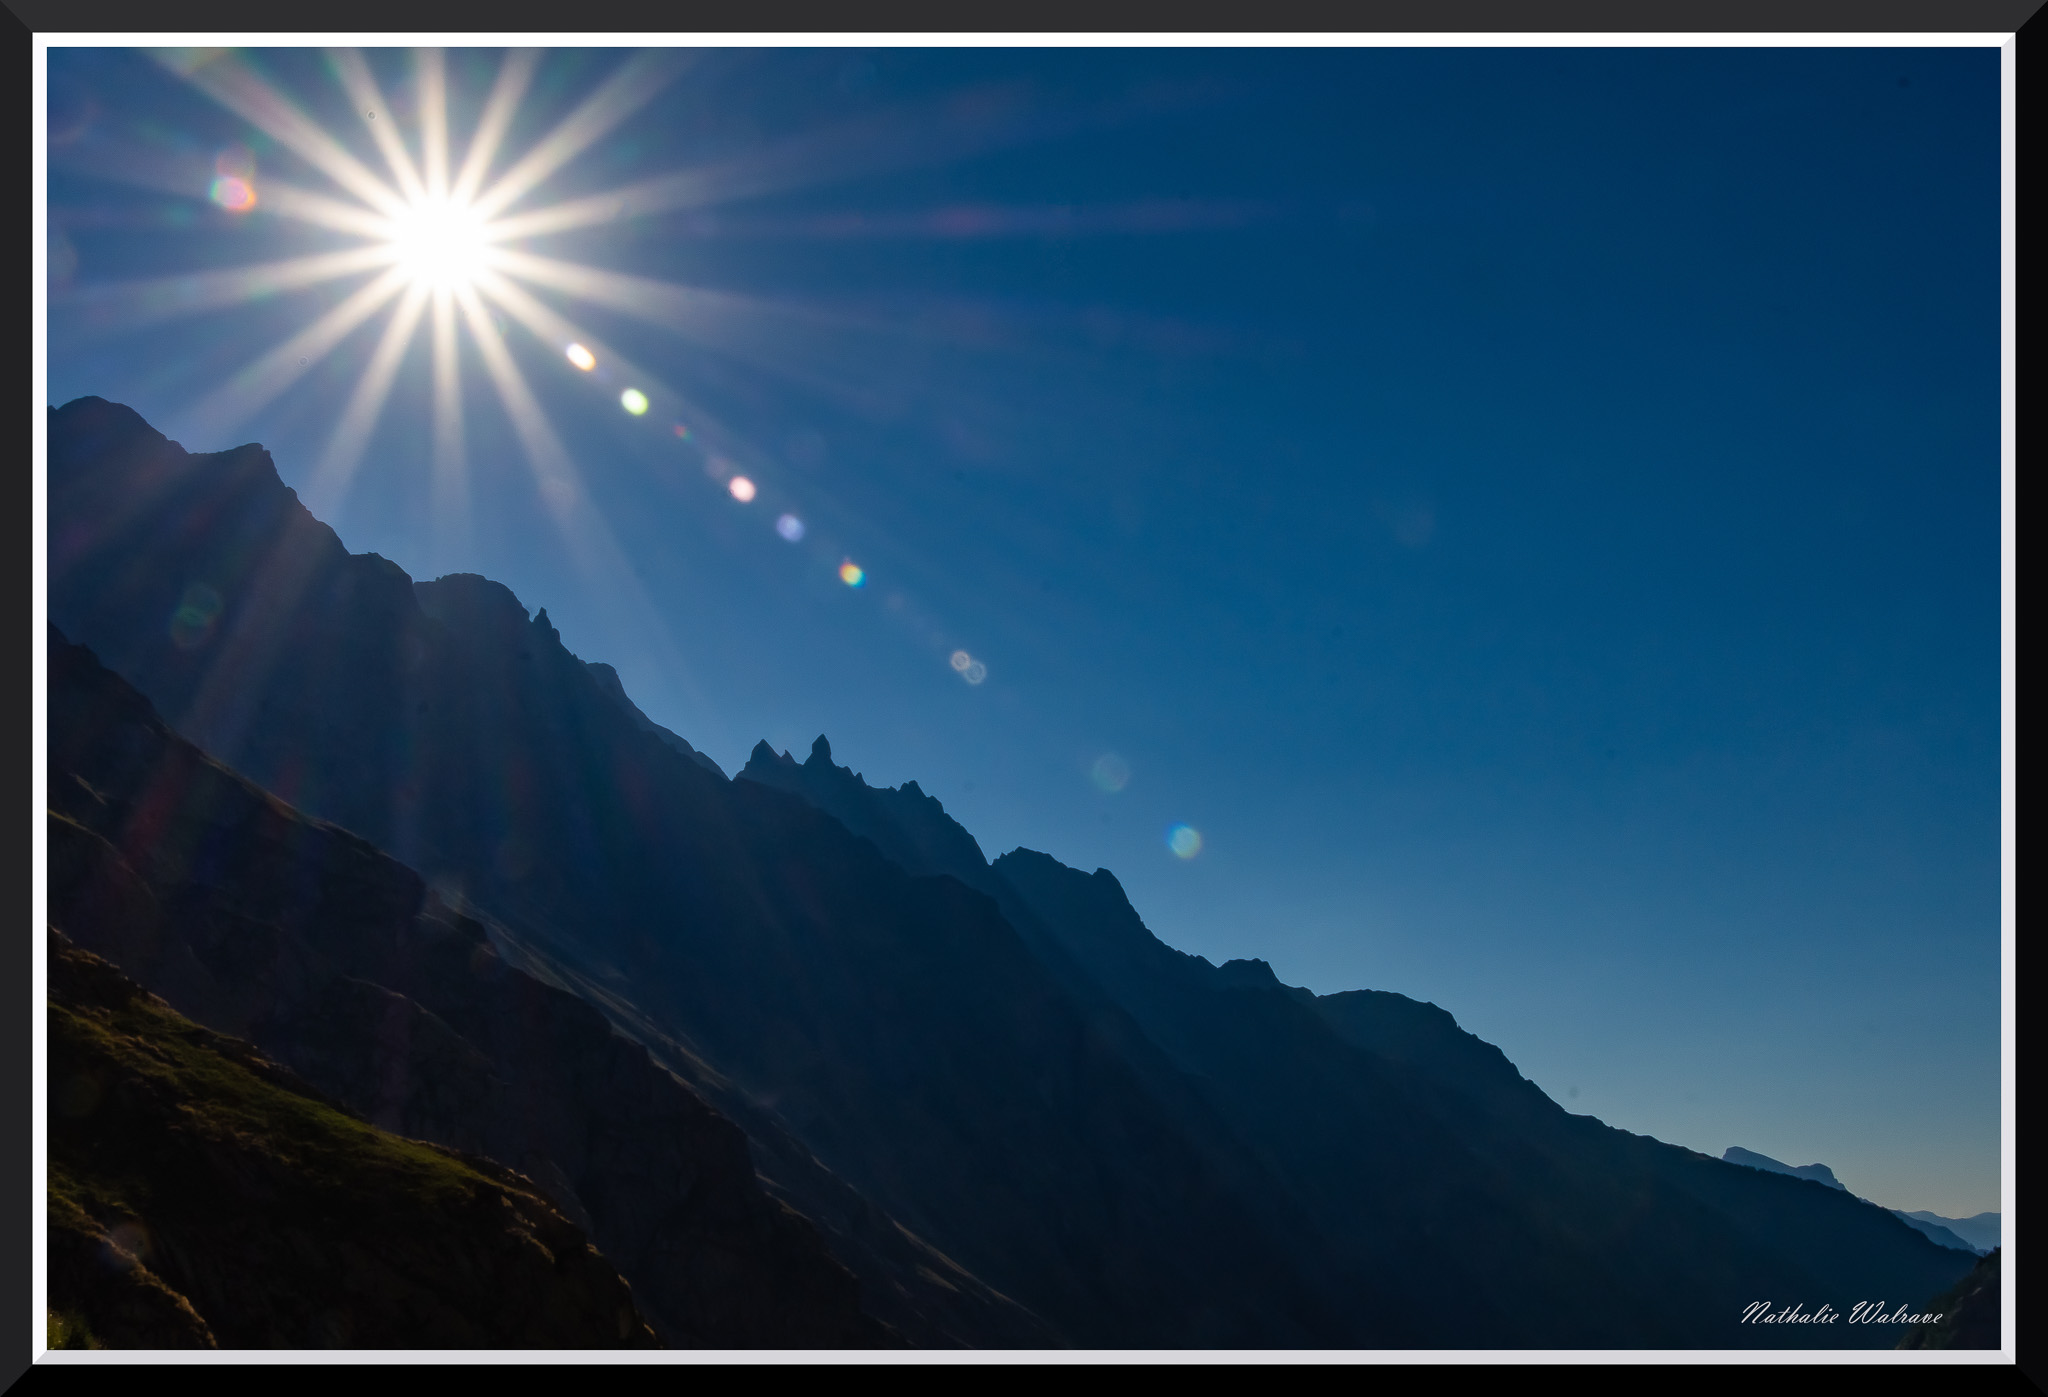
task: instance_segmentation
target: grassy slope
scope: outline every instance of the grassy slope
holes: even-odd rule
[[[107,1347],[646,1347],[654,1342],[623,1281],[568,1222],[518,1176],[485,1161],[386,1133],[354,1118],[242,1043],[193,1025],[99,959],[50,933],[50,1306],[66,1330],[82,1329]]]

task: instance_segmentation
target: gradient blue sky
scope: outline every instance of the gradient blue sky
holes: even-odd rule
[[[534,250],[715,293],[670,325],[540,296],[692,401],[627,415],[612,362],[587,375],[510,319],[503,334],[609,534],[569,546],[469,342],[462,349],[469,507],[435,510],[429,479],[429,347],[416,338],[351,489],[326,515],[352,550],[384,553],[419,578],[475,570],[547,609],[573,651],[615,664],[641,707],[734,770],[758,737],[802,756],[817,733],[877,785],[917,778],[995,854],[1021,844],[1116,873],[1162,939],[1215,960],[1261,956],[1290,984],[1391,989],[1443,1005],[1569,1108],[1715,1154],[1736,1143],[1799,1165],[1819,1160],[1877,1202],[1958,1216],[1999,1207],[1998,64],[1997,50],[708,51],[518,207],[703,168],[723,198],[536,240]],[[304,489],[381,332],[374,319],[248,420],[222,428],[195,411],[208,394],[367,277],[146,324],[87,313],[107,284],[271,260],[349,242],[162,178],[245,142],[265,179],[324,185],[296,156],[137,52],[51,50],[51,403],[90,393],[127,403],[192,450],[263,441],[287,482]],[[548,52],[514,121],[500,170],[619,67],[621,52]],[[268,51],[243,58],[371,165],[377,151],[317,51]],[[450,53],[451,124],[461,149],[502,56]],[[417,129],[410,55],[370,54],[400,131]],[[707,444],[762,489],[743,506],[707,473]],[[1106,752],[1132,772],[1113,794],[1089,779]],[[1201,830],[1196,858],[1168,850],[1175,822]],[[988,667],[972,686],[947,661],[961,648]],[[771,527],[786,510],[809,528],[793,545]],[[160,186],[110,178],[124,159]]]

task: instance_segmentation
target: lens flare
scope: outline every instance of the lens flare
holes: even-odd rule
[[[571,343],[566,350],[566,356],[571,363],[580,370],[588,372],[595,368],[596,362],[594,354],[580,343]]]
[[[1091,781],[1106,794],[1120,792],[1128,783],[1131,773],[1128,763],[1115,753],[1105,753],[1096,760],[1090,772]]]
[[[681,440],[689,440],[692,436],[690,430],[685,424],[678,422],[673,424],[672,430],[675,437]]]
[[[745,476],[734,476],[728,485],[728,491],[734,499],[742,503],[750,502],[756,497],[757,489],[753,482]]]
[[[843,583],[850,588],[859,588],[864,585],[865,577],[864,570],[848,559],[842,562],[838,570],[838,574]]]
[[[950,664],[955,671],[964,673],[972,662],[971,656],[963,650],[956,650],[950,657]]]
[[[253,186],[249,181],[237,176],[223,174],[212,182],[209,196],[215,203],[232,212],[240,213],[249,211],[256,205],[256,194]]]
[[[1201,851],[1203,844],[1202,836],[1197,830],[1187,824],[1175,824],[1169,831],[1167,842],[1170,849],[1178,857],[1184,860],[1192,859]]]
[[[649,401],[643,392],[634,388],[628,388],[621,393],[620,402],[627,412],[636,416],[642,415],[648,411]]]
[[[787,541],[794,543],[803,539],[805,527],[802,521],[792,514],[785,513],[778,518],[775,527],[778,534]]]
[[[978,660],[971,663],[963,673],[963,678],[971,685],[979,685],[986,679],[988,671],[986,665]]]
[[[205,583],[193,583],[184,593],[179,606],[172,615],[169,626],[170,638],[179,649],[190,650],[202,646],[211,638],[224,604],[218,592]]]

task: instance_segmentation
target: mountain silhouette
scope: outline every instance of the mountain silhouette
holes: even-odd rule
[[[995,860],[915,784],[879,790],[835,763],[822,737],[804,763],[760,746],[730,782],[663,736],[504,586],[466,574],[418,583],[375,555],[353,555],[286,490],[260,447],[190,456],[124,408],[86,398],[51,413],[51,618],[147,695],[176,730],[271,792],[418,870],[450,925],[473,926],[501,963],[582,1000],[744,1130],[764,1187],[813,1221],[873,1313],[914,1343],[1130,1347],[1739,1346],[1884,1343],[1883,1335],[1740,1326],[1743,1305],[1777,1296],[1844,1307],[1869,1291],[1933,1296],[1971,1264],[1862,1200],[1666,1145],[1566,1113],[1441,1009],[1384,993],[1319,996],[1280,984],[1261,961],[1216,966],[1157,941],[1107,871],[1086,874],[1022,849]]]
[[[831,1258],[812,1227],[759,1190],[743,1135],[580,999],[504,963],[481,926],[444,905],[413,872],[343,830],[308,819],[168,732],[145,700],[86,651],[53,634],[49,660],[50,922],[82,947],[111,961],[194,1020],[252,1043],[377,1127],[509,1164],[623,1270],[654,1326],[673,1347],[866,1347],[894,1343],[894,1335],[860,1313],[855,1279]]]
[[[1999,1214],[1981,1214],[1968,1220],[1948,1219],[1935,1214],[1891,1209],[1891,1213],[1911,1228],[1944,1247],[1983,1255],[1997,1246]],[[1740,1147],[1729,1147],[1721,1157],[1725,1161],[1788,1176],[1806,1179],[1847,1192],[1828,1166],[1819,1163],[1796,1167]],[[1988,1232],[1988,1245],[1967,1238],[1964,1231],[1983,1236]]]
[[[1740,1147],[1729,1147],[1721,1157],[1728,1162],[1821,1183],[1831,1188],[1847,1191],[1827,1166],[1818,1163],[1795,1167]]]
[[[1941,1228],[1982,1254],[1998,1249],[2002,1239],[2002,1214],[1988,1211],[1965,1218],[1952,1218],[1926,1211],[1899,1211],[1898,1216],[1910,1222],[1920,1222]]]
[[[1699,1270],[1745,1268],[1759,1283],[1783,1264],[1744,1252],[1762,1246],[1816,1247],[1814,1268],[1796,1283],[1812,1289],[1856,1287],[1856,1264],[1840,1264],[1841,1231],[1871,1231],[1893,1249],[1904,1240],[1865,1206],[1789,1210],[1784,1190],[1686,1151],[1565,1113],[1492,1046],[1465,1032],[1439,1007],[1377,990],[1321,995],[1281,984],[1263,960],[1234,960],[1219,966],[1168,947],[1147,929],[1108,869],[1085,875],[1031,850],[1016,850],[987,865],[973,839],[920,790],[875,789],[833,762],[823,737],[801,765],[761,744],[738,776],[803,794],[914,871],[949,874],[990,894],[1082,993],[1093,991],[1127,1012],[1200,1088],[1206,1105],[1259,1146],[1266,1165],[1260,1187],[1291,1197],[1348,1256],[1369,1256],[1390,1232],[1380,1194],[1354,1185],[1378,1175],[1417,1213],[1431,1196],[1449,1199],[1429,1222],[1435,1238],[1485,1254],[1492,1269],[1464,1294],[1469,1308],[1494,1298],[1496,1326],[1517,1309],[1531,1332],[1588,1332],[1588,1343],[1628,1342],[1664,1332],[1699,1276],[1673,1276],[1669,1248],[1679,1247]],[[1427,1148],[1410,1139],[1388,1147],[1387,1124],[1400,1113],[1368,1092],[1375,1077],[1441,1132]],[[1576,1268],[1584,1285],[1615,1296],[1612,1328],[1600,1332],[1570,1315],[1571,1293],[1556,1286]],[[1602,1240],[1575,1257],[1543,1235],[1544,1224]],[[1653,1201],[1665,1229],[1648,1235],[1630,1215]],[[1404,1156],[1438,1173],[1399,1175]],[[1781,1238],[1774,1231],[1788,1215],[1795,1225]]]

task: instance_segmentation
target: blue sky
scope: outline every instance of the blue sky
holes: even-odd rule
[[[430,335],[414,336],[352,476],[321,508],[352,550],[385,553],[417,577],[476,570],[547,609],[573,651],[615,664],[641,707],[734,770],[758,737],[802,756],[817,733],[875,784],[919,780],[995,854],[1021,844],[1116,873],[1162,939],[1215,960],[1255,955],[1319,993],[1370,985],[1441,1003],[1569,1108],[1716,1154],[1732,1143],[1836,1173],[1878,1202],[1957,1215],[1998,1207],[1998,60],[1996,50],[912,51],[675,53],[651,96],[509,208],[516,213],[690,171],[699,196],[521,242],[526,251],[687,289],[654,309],[532,293],[605,353],[588,373],[516,315],[488,314],[570,465],[536,472],[469,331],[458,331],[464,488],[436,493]],[[358,246],[360,240],[277,213],[287,186],[339,192],[296,151],[142,53],[51,50],[51,403],[90,393],[128,403],[193,450],[262,440],[288,483],[308,492],[387,320],[380,312],[251,411],[216,410],[236,372],[343,301],[371,272],[147,322],[114,286]],[[374,130],[316,51],[233,55],[380,174]],[[485,186],[622,68],[623,52],[542,56]],[[503,58],[493,49],[447,55],[449,125],[461,151]],[[395,50],[368,55],[389,123],[420,157],[417,64]],[[247,173],[257,204],[239,213],[207,198],[218,170]],[[1107,753],[1130,772],[1115,792],[1090,779]],[[1166,843],[1182,822],[1203,838],[1188,860]]]

